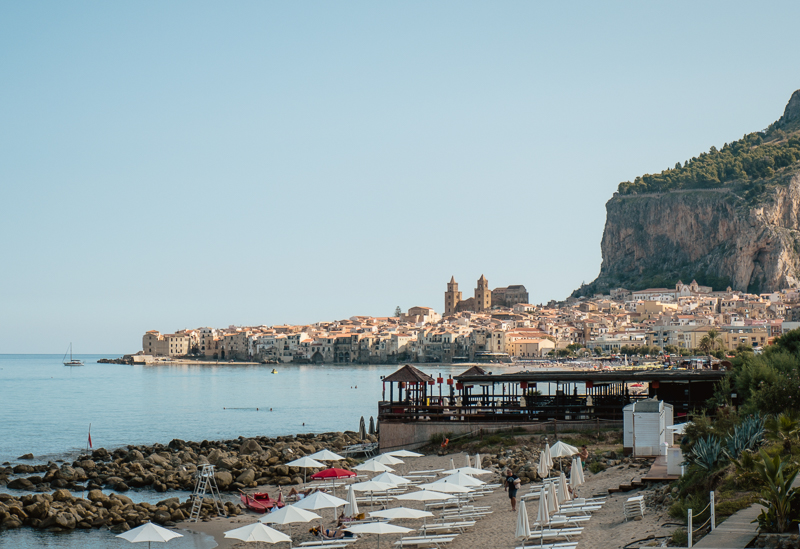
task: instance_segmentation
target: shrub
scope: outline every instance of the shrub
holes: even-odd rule
[[[597,474],[605,470],[606,468],[605,464],[602,463],[598,461],[591,462],[588,466],[589,471],[593,473],[593,474]]]
[[[686,461],[690,464],[696,465],[710,472],[714,471],[723,458],[723,454],[721,445],[718,439],[709,435],[697,441],[689,453],[686,457]]]
[[[735,427],[726,440],[726,452],[729,458],[733,460],[738,459],[744,450],[753,450],[759,446],[763,440],[765,431],[765,422],[764,418],[756,416],[750,416]]]
[[[688,533],[686,529],[682,528],[678,528],[672,532],[671,541],[673,546],[682,547],[686,547],[688,544]]]
[[[799,493],[792,486],[798,471],[784,476],[784,469],[788,461],[780,456],[770,457],[764,450],[760,450],[761,463],[756,462],[756,467],[765,485],[762,495],[761,503],[766,507],[757,518],[761,531],[782,533],[787,531],[797,510],[792,507]]]

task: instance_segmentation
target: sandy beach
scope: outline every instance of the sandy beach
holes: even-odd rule
[[[585,525],[583,535],[577,539],[580,548],[593,549],[608,549],[621,548],[633,541],[649,537],[669,536],[678,526],[664,513],[658,514],[649,506],[643,519],[625,522],[622,513],[622,505],[627,498],[644,493],[646,502],[654,491],[650,488],[608,495],[606,504]],[[457,536],[453,542],[446,545],[447,549],[464,549],[483,548],[512,549],[521,545],[522,540],[514,538],[517,515],[511,511],[507,494],[500,488],[490,495],[480,499],[478,505],[490,505],[494,513],[477,521],[474,527]],[[256,513],[248,512],[240,517],[213,519],[209,522],[181,523],[177,527],[205,533],[214,537],[221,549],[252,549],[255,544],[223,538],[223,532],[254,522],[260,517]],[[578,488],[577,497],[588,497],[607,494],[608,489],[630,481],[645,471],[637,465],[624,463],[597,474],[586,472],[586,484]],[[400,474],[405,471],[449,468],[452,457],[457,467],[465,462],[464,453],[441,456],[432,455],[408,460],[398,469]],[[308,531],[314,524],[293,524],[293,546],[314,539]],[[365,535],[358,541],[347,546],[351,549],[372,549],[378,544],[375,535]],[[391,547],[400,535],[381,535],[381,547]],[[536,516],[538,503],[534,500],[526,504],[531,524]],[[420,520],[393,520],[394,524],[418,529]],[[323,512],[326,527],[334,527],[331,509]],[[483,475],[482,481],[500,482],[499,474]],[[359,504],[361,512],[381,509],[378,505],[371,507]],[[422,503],[405,501],[405,506],[422,509]],[[277,487],[261,487],[268,492],[277,494]],[[528,487],[523,485],[519,494],[527,493]],[[288,527],[278,526],[280,530],[288,533]],[[398,502],[391,502],[390,507],[400,506]],[[277,544],[278,549],[286,544]],[[337,495],[344,497],[338,489]]]

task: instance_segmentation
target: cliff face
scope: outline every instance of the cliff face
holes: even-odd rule
[[[617,287],[623,287],[633,290],[654,286],[673,285],[678,278],[688,282],[695,277],[699,283],[722,289],[729,285],[736,290],[761,292],[797,286],[800,277],[800,176],[796,173],[777,181],[772,181],[753,199],[733,188],[677,191],[663,194],[616,195],[606,204],[607,218],[602,241],[603,260],[599,278],[575,293],[583,294],[599,292]]]

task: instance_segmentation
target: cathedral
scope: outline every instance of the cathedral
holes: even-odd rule
[[[491,310],[493,305],[510,307],[518,303],[528,303],[528,293],[523,285],[515,285],[504,288],[489,289],[488,282],[483,274],[477,281],[477,286],[474,291],[474,297],[463,299],[462,292],[458,290],[458,284],[452,276],[445,293],[445,300],[444,317],[462,311],[483,312]]]

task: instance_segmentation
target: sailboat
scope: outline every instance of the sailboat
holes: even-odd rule
[[[62,360],[65,366],[82,366],[85,364],[81,360],[73,359],[72,352],[72,343],[70,343],[68,350],[65,354]],[[66,360],[67,354],[69,354],[69,360]]]

